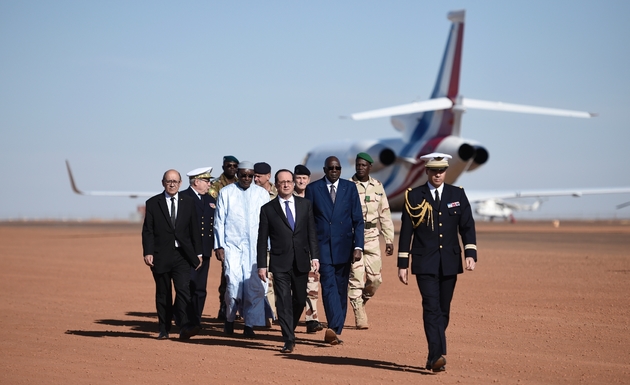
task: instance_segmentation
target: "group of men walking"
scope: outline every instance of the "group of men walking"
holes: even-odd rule
[[[330,156],[324,162],[324,177],[310,183],[310,171],[303,165],[277,171],[271,184],[271,167],[266,163],[239,162],[234,156],[223,157],[223,174],[210,184],[212,168],[199,168],[188,173],[190,188],[180,192],[181,176],[176,170],[168,170],[163,177],[164,192],[148,199],[142,233],[144,261],[151,268],[156,284],[156,307],[158,312],[159,340],[168,338],[173,318],[180,327],[179,339],[187,339],[199,333],[206,296],[207,275],[212,251],[222,264],[219,318],[223,320],[225,334],[233,335],[236,317],[243,317],[245,337],[255,338],[254,326],[269,326],[271,320],[278,320],[284,341],[281,353],[292,353],[295,347],[295,330],[304,311],[308,333],[324,329],[317,316],[318,278],[327,322],[324,341],[332,345],[340,344],[349,301],[353,310],[357,329],[369,329],[366,305],[382,283],[381,234],[385,240],[385,255],[393,255],[394,228],[383,184],[369,175],[374,160],[367,153],[358,153],[355,162],[355,173],[350,180],[341,179],[342,168],[338,158]],[[463,273],[458,232],[464,241],[467,270],[473,270],[476,260],[475,231],[470,207],[463,190],[442,183],[448,163],[446,154],[431,154],[424,160],[429,182],[406,192],[398,254],[399,279],[407,285],[407,271],[410,255],[422,298],[424,326],[429,348],[426,369],[444,371],[446,348],[444,332],[448,324],[450,305],[457,274]],[[171,292],[174,285],[176,295],[174,303]]]

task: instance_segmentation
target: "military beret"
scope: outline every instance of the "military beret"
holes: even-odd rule
[[[268,164],[264,162],[254,163],[254,172],[258,174],[267,174],[271,173],[271,166]]]
[[[235,157],[231,155],[228,155],[223,157],[223,162],[233,162],[238,164],[239,162],[239,160]]]
[[[371,164],[373,164],[373,160],[371,156],[368,154],[364,152],[359,152],[356,157],[357,159],[361,159],[365,160]]]
[[[310,176],[311,174],[310,170],[305,166],[300,164],[298,165],[296,165],[294,169],[294,174],[297,175],[303,175]]]

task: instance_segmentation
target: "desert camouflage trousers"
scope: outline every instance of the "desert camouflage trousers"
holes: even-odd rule
[[[352,264],[348,288],[348,296],[351,302],[362,299],[361,303],[364,303],[373,296],[382,282],[381,269],[382,271],[382,263],[379,237],[365,237],[363,256],[361,260]]]
[[[317,305],[319,294],[319,273],[314,273],[312,266],[308,276],[307,291],[307,297],[305,309],[305,321],[318,321]]]

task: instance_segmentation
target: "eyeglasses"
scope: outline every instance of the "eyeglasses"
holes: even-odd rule
[[[244,174],[239,174],[240,179],[241,178],[248,179],[254,178],[254,174],[242,173]]]
[[[208,179],[202,178],[198,178],[198,180],[208,183],[210,183],[210,180]]]
[[[227,168],[237,168],[238,166],[238,164],[236,163],[229,163],[224,166]]]
[[[163,180],[164,183],[168,185],[173,185],[181,183],[181,181],[171,180]]]
[[[281,185],[289,185],[295,183],[292,181],[278,181],[277,183]]]
[[[330,166],[326,167],[328,171],[339,171],[343,168],[340,166]]]

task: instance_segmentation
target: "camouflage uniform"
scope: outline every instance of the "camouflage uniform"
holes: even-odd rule
[[[319,273],[315,273],[312,266],[308,276],[307,291],[307,299],[305,309],[305,322],[319,322],[318,317],[317,306],[319,294]],[[300,196],[297,192],[293,191],[295,196]]]
[[[236,176],[233,181],[228,180],[223,173],[211,184],[208,192],[213,198],[217,199],[220,189],[228,185],[237,182]],[[225,303],[224,298],[226,290],[226,286],[225,269],[223,261],[222,264],[222,268],[220,285],[218,289],[219,293],[220,308],[218,318],[223,320],[225,317]]]
[[[364,185],[354,175],[351,179],[356,185],[359,193],[365,224],[365,237],[363,257],[360,261],[353,263],[349,282],[348,295],[355,314],[357,328],[363,329],[368,327],[364,306],[367,301],[373,296],[382,282],[381,272],[382,268],[381,249],[379,241],[379,233],[383,235],[386,244],[393,244],[394,236],[394,229],[388,201],[382,183],[371,177]],[[380,231],[377,225],[380,225]]]
[[[223,173],[222,173],[219,178],[216,179],[211,185],[208,192],[213,198],[217,199],[219,191],[224,187],[237,181],[236,177],[231,181],[227,179]]]

